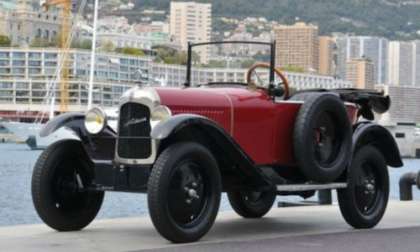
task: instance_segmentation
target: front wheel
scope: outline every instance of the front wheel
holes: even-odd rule
[[[276,192],[274,191],[257,192],[245,191],[233,191],[227,193],[228,198],[231,205],[235,212],[241,216],[245,218],[260,218],[267,214],[272,207],[274,203],[276,196]]]
[[[200,144],[187,142],[188,143],[178,143],[170,146],[161,153],[152,169],[148,184],[148,203],[150,216],[155,227],[162,236],[171,241],[177,243],[193,242],[198,240],[207,233],[213,224],[217,215],[220,203],[221,193],[221,179],[219,169],[216,161],[211,152],[206,148]]]
[[[93,178],[93,171],[92,166],[80,142],[75,140],[64,140],[55,143],[48,147],[41,155],[38,159],[34,168],[32,179],[32,197],[35,208],[39,216],[47,225],[56,230],[61,231],[74,231],[82,229],[88,225],[96,216],[103,202],[104,192],[87,191],[86,188],[91,185]]]
[[[389,177],[386,162],[382,154],[373,146],[365,146],[357,150],[350,168],[349,175],[349,181],[347,189],[338,190],[338,200],[340,209],[343,216],[347,223],[355,228],[361,229],[364,228],[371,228],[377,225],[382,218],[385,212],[387,206],[389,194]]]

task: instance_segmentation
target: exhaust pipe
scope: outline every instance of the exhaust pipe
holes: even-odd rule
[[[400,179],[399,183],[400,193],[400,200],[403,201],[409,201],[413,200],[413,197],[412,186],[416,185],[419,190],[420,188],[420,172],[418,173],[410,172],[412,173],[407,173],[403,175]]]

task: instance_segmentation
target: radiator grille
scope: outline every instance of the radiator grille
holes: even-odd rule
[[[125,103],[120,110],[119,127],[118,152],[118,157],[126,159],[148,159],[151,155],[151,140],[150,135],[151,131],[150,120],[150,111],[148,107],[144,105],[136,103]]]

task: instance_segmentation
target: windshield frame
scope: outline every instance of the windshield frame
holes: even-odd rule
[[[270,47],[270,69],[269,78],[270,86],[274,86],[275,76],[275,70],[274,72],[275,67],[276,45],[276,41],[274,40],[271,42],[247,41],[218,41],[198,43],[193,43],[189,42],[188,45],[187,65],[186,80],[184,84],[185,87],[189,87],[191,86],[192,64],[192,52],[194,47],[206,46],[210,45],[231,44],[246,44],[265,45]]]

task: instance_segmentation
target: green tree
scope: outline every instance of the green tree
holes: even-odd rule
[[[46,39],[39,37],[33,39],[30,45],[32,47],[50,47],[52,43]]]
[[[83,49],[90,50],[92,47],[92,41],[87,39],[81,41],[79,40],[73,41],[71,45],[71,48]]]
[[[145,54],[143,50],[136,48],[128,47],[124,47],[122,48],[117,48],[115,51],[119,53],[131,55],[138,56],[145,56]]]
[[[298,66],[288,65],[281,68],[282,71],[291,72],[302,73],[304,72],[304,68]]]
[[[114,52],[115,50],[115,46],[111,41],[107,41],[103,43],[101,47],[102,50],[106,52]]]
[[[252,59],[247,59],[249,60],[245,60],[241,62],[241,68],[250,68],[252,66],[256,63],[256,60]]]
[[[178,51],[172,48],[167,47],[163,46],[159,46],[154,48],[153,48],[156,53],[155,62],[169,64],[171,64],[186,65],[188,60],[188,56],[187,52],[183,51]],[[195,52],[193,52],[192,55],[192,63],[197,65],[200,61],[200,59],[199,55]]]
[[[11,41],[8,36],[2,35],[0,35],[0,47],[10,47],[11,45]]]

